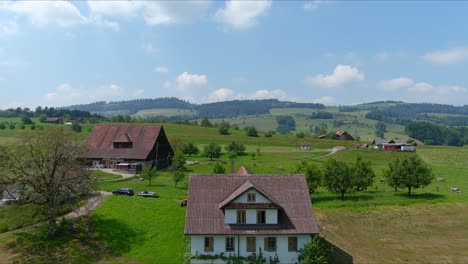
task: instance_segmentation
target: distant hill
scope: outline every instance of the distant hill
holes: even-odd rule
[[[73,109],[108,115],[127,114],[131,115],[143,110],[162,109],[171,109],[194,110],[198,113],[193,117],[223,118],[228,117],[233,117],[241,115],[249,115],[268,114],[272,108],[298,108],[321,109],[325,109],[324,104],[308,103],[301,103],[282,101],[276,99],[254,100],[239,100],[202,104],[198,105],[172,97],[170,98],[144,99],[138,99],[126,101],[114,101],[108,102],[102,101],[89,104],[75,105],[64,107],[67,109]]]

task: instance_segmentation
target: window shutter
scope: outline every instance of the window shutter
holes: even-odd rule
[[[264,251],[268,251],[268,238],[264,238]]]

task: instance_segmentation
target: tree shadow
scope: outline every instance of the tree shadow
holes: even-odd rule
[[[337,196],[332,195],[322,196],[316,196],[312,195],[312,202],[316,203],[320,202],[335,201],[339,200],[340,201],[349,201],[356,202],[363,201],[367,201],[375,199],[374,195],[364,194],[348,196],[347,197],[345,193],[344,199],[342,200],[340,195],[335,195]]]
[[[96,230],[97,236],[100,240],[104,242],[107,247],[112,250],[113,253],[120,255],[130,251],[132,248],[132,246],[136,246],[144,242],[145,239],[143,230],[134,229],[125,223],[117,219],[106,219],[99,216],[93,216],[93,224]]]
[[[354,263],[353,262],[353,256],[351,255],[347,252],[336,245],[329,241],[325,238],[323,238],[323,240],[327,246],[329,246],[333,248],[333,251],[331,255],[331,263],[350,264]]]
[[[406,192],[401,192],[399,193],[395,193],[394,196],[404,197],[410,199],[432,200],[440,199],[441,200],[446,198],[446,195],[441,194],[429,193],[423,193],[407,195],[409,194]]]

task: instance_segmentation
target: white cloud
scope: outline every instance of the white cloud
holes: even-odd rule
[[[153,70],[157,73],[162,73],[162,74],[170,72],[168,71],[170,70],[166,67],[164,66],[160,66],[158,67],[157,67]]]
[[[412,86],[415,83],[412,79],[404,77],[395,78],[395,79],[379,81],[378,86],[379,90],[390,91],[395,91]]]
[[[0,37],[5,36],[11,35],[15,35],[18,31],[18,27],[16,22],[12,21],[9,21],[5,22],[0,22]]]
[[[48,25],[56,25],[60,27],[71,27],[77,25],[86,23],[88,21],[73,4],[67,1],[16,1],[14,2],[8,2],[0,6],[0,8],[7,10],[14,13],[26,15],[29,19],[32,25],[41,27]]]
[[[221,88],[219,89],[214,91],[207,96],[208,97],[202,98],[203,103],[204,102],[217,102],[224,101],[235,100],[237,96],[233,90],[226,88]]]
[[[318,98],[313,100],[313,103],[320,103],[326,105],[331,105],[335,103],[336,101],[336,99],[334,97],[330,96],[323,96],[325,97]]]
[[[191,74],[187,72],[183,72],[183,73],[179,75],[176,79],[176,86],[175,88],[180,91],[187,92],[191,92],[192,90],[196,90],[202,88],[207,85],[208,81],[208,79],[206,75]]]
[[[129,18],[137,15],[138,10],[142,7],[142,3],[134,1],[88,1],[87,3],[92,15],[100,16],[123,17]]]
[[[430,92],[434,90],[434,86],[428,83],[424,82],[418,82],[420,83],[416,83],[410,87],[408,89],[409,92],[421,93],[425,93]]]
[[[269,1],[234,1],[230,0],[225,2],[224,8],[219,8],[215,14],[215,20],[228,26],[229,27],[240,30],[249,28],[255,25],[258,17],[265,14],[270,8],[273,2]]]
[[[142,17],[147,25],[155,25],[181,23],[189,23],[202,17],[206,10],[212,3],[208,1],[88,1],[88,5],[90,9],[92,17],[99,18],[106,17],[130,19],[134,17]]]
[[[337,87],[342,86],[346,84],[358,81],[361,81],[365,79],[365,75],[356,68],[348,65],[343,65],[339,64],[341,65],[337,65],[333,72],[329,75],[320,74],[313,76],[308,76],[305,78],[305,82],[312,85],[316,85],[322,87]]]
[[[288,96],[282,89],[268,90],[264,89],[256,90],[250,93],[237,93],[231,89],[225,88],[221,88],[212,92],[207,96],[199,98],[198,101],[206,103],[213,102],[227,101],[234,100],[254,100],[269,99],[273,99],[293,101],[298,101],[302,100],[299,98]],[[191,99],[194,101],[194,98]]]
[[[379,52],[375,54],[375,58],[379,61],[385,62],[383,61],[388,61],[390,57],[390,54],[388,52],[384,51],[383,52]]]
[[[456,48],[451,48],[444,50],[429,52],[422,56],[424,60],[434,64],[443,65],[455,64],[463,61],[468,60],[468,47],[454,47]]]

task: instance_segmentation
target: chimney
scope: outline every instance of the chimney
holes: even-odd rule
[[[234,174],[235,170],[234,169],[234,160],[231,160],[231,172],[229,173]]]

